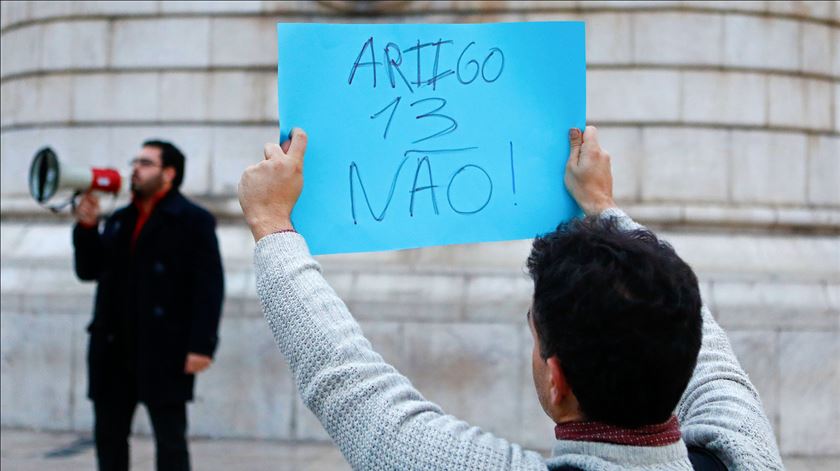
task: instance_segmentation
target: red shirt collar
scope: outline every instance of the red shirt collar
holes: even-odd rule
[[[140,213],[144,213],[144,206],[149,208],[147,214],[151,213],[160,201],[168,194],[171,189],[163,189],[151,196],[148,201],[148,206],[144,205],[141,205],[134,195],[132,199],[132,204],[137,208]]]
[[[555,425],[555,435],[558,440],[587,441],[635,446],[664,446],[672,444],[680,440],[681,435],[677,418],[673,415],[669,420],[661,424],[649,425],[636,428],[626,428],[593,421],[584,421],[563,423]]]
[[[133,252],[142,229],[148,220],[151,214],[160,201],[166,196],[171,189],[169,190],[162,190],[150,197],[147,205],[140,205],[136,198],[133,199],[132,203],[138,211],[138,215],[132,235],[131,244],[132,253]],[[148,211],[144,211],[144,207],[149,207]]]

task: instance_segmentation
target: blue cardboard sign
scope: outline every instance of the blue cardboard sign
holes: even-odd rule
[[[585,126],[585,35],[582,21],[486,24],[278,24],[278,96],[281,136],[287,136],[292,127],[302,127],[310,136],[304,164],[304,189],[291,217],[297,230],[306,237],[313,255],[411,248],[435,245],[523,239],[553,230],[559,222],[575,217],[581,212],[563,185],[564,166],[569,153],[568,129]]]

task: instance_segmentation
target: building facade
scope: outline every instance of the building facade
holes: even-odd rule
[[[226,303],[216,364],[198,379],[197,399],[190,411],[193,435],[310,440],[330,440],[297,397],[292,379],[261,316],[252,267],[252,240],[239,211],[235,190],[243,168],[262,159],[262,143],[277,141],[276,22],[485,22],[579,20],[587,22],[587,121],[600,127],[603,144],[613,156],[616,197],[630,215],[661,233],[698,272],[705,301],[729,333],[738,356],[758,388],[787,462],[792,469],[840,464],[840,2],[525,1],[113,2],[2,2],[0,211],[2,248],[2,426],[89,431],[93,415],[85,394],[85,327],[91,316],[93,285],[80,283],[73,275],[69,217],[52,215],[28,198],[27,175],[32,154],[46,144],[72,164],[125,167],[142,141],[152,136],[173,140],[189,157],[183,191],[216,213],[227,278]],[[532,286],[523,269],[530,242],[522,241],[320,257],[327,278],[356,314],[375,348],[448,412],[526,446],[547,450],[553,439],[552,425],[537,404],[530,374],[531,338],[524,320]],[[137,414],[137,430],[148,431],[145,414]],[[105,209],[123,203],[105,199]]]

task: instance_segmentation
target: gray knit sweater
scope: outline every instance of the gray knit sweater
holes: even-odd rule
[[[281,351],[289,364],[304,402],[311,409],[354,469],[430,470],[435,469],[457,470],[548,469],[567,464],[587,470],[691,470],[685,444],[702,446],[714,452],[732,470],[770,470],[783,468],[773,435],[756,390],[740,366],[724,333],[704,307],[703,341],[696,369],[676,411],[684,440],[672,445],[657,447],[638,447],[589,442],[557,441],[549,459],[448,415],[437,405],[426,400],[406,378],[374,351],[350,312],[322,276],[319,264],[312,258],[302,236],[293,232],[268,235],[257,243],[255,253],[257,288],[266,318]],[[618,217],[625,229],[640,227],[619,210],[607,210],[602,216]]]

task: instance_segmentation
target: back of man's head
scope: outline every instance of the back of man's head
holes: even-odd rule
[[[174,167],[176,174],[172,182],[172,187],[178,189],[183,181],[185,166],[185,156],[177,147],[170,142],[156,139],[150,139],[142,143],[142,147],[153,147],[161,150],[161,161],[163,167]]]
[[[647,230],[621,231],[615,219],[591,217],[562,225],[555,231],[535,240],[527,265],[535,284],[532,315],[542,358],[556,357],[586,419],[626,427],[663,423],[672,414],[693,372],[700,346],[702,325],[700,296],[696,276],[688,265],[678,257],[672,248]]]

